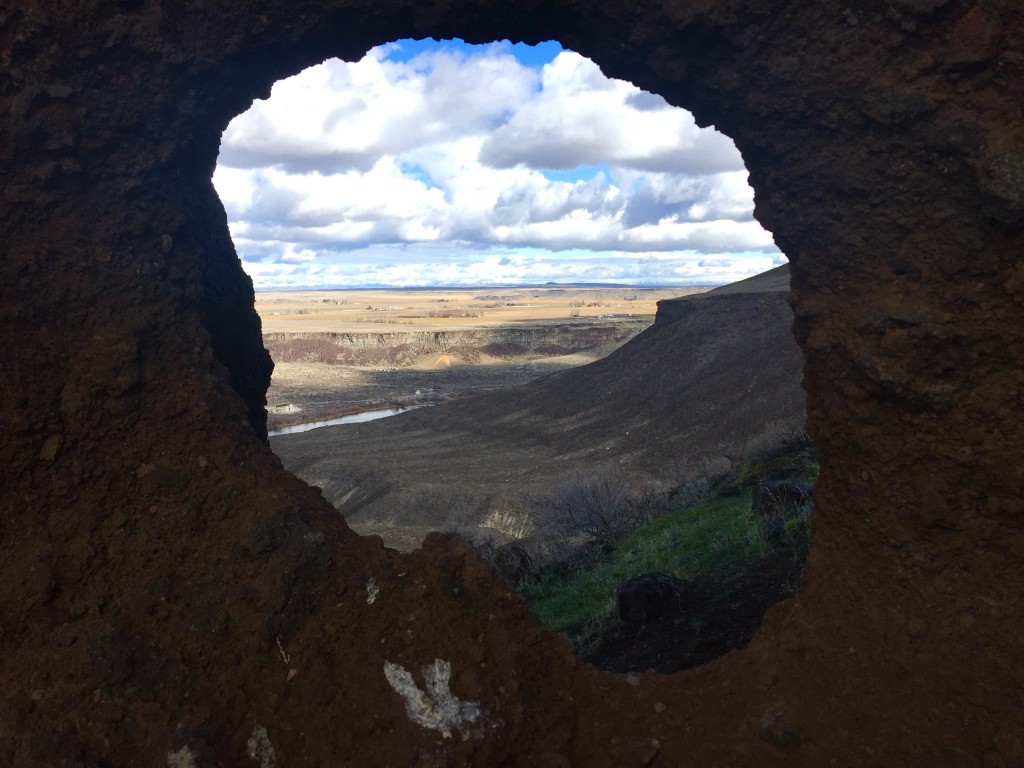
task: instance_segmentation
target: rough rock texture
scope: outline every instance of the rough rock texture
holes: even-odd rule
[[[757,0],[539,2],[313,0],[162,3],[156,0],[13,0],[0,7],[0,303],[3,412],[0,416],[0,765],[253,765],[270,757],[279,765],[1024,765],[1023,531],[1021,424],[1024,348],[1024,44],[1019,0],[872,0],[848,6]],[[559,41],[732,135],[745,156],[757,194],[757,214],[792,260],[796,336],[805,354],[810,429],[823,464],[806,586],[772,612],[752,645],[707,667],[668,677],[615,677],[582,666],[565,640],[549,635],[468,551],[441,536],[406,558],[353,535],[317,493],[285,473],[264,444],[261,408],[268,373],[249,283],[239,268],[210,179],[222,128],[276,80],[332,54],[354,59],[376,42],[423,35]],[[384,677],[385,662],[412,671],[421,712],[471,702],[480,712],[450,739],[409,719],[407,702]],[[451,662],[450,679],[421,677],[438,659]]]

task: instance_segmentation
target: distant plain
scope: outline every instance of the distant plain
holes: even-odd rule
[[[295,291],[265,291],[256,293],[255,307],[262,320],[264,333],[295,333],[328,332],[340,333],[393,332],[406,325],[411,330],[455,330],[517,324],[542,324],[601,319],[614,315],[631,315],[653,319],[659,300],[708,291],[709,287],[607,288],[564,286],[523,288],[498,287],[429,289],[374,289]]]

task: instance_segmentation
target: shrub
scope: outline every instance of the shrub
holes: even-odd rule
[[[669,500],[679,507],[684,508],[693,507],[705,501],[710,496],[712,484],[711,479],[706,475],[698,475],[697,477],[671,489],[668,495]]]
[[[804,431],[781,425],[777,425],[758,439],[751,441],[739,456],[728,457],[724,462],[726,467],[718,476],[713,485],[715,491],[724,495],[736,495],[750,490],[759,484],[768,481],[792,481],[812,485],[817,480],[818,466],[816,456],[809,437]]]
[[[577,473],[557,490],[555,496],[534,502],[533,522],[538,531],[555,541],[580,543],[580,539],[607,546],[626,535],[651,517],[665,511],[667,498],[649,486],[635,493],[624,479],[606,468],[590,475]]]
[[[627,500],[645,497],[643,493],[628,493],[628,487],[608,471],[589,477],[578,475],[538,509],[536,526],[545,537],[533,546],[536,575],[521,588],[534,612],[553,630],[567,632],[579,650],[600,641],[605,630],[614,625],[614,598],[616,586],[624,580],[642,573],[667,572],[685,582],[710,575],[727,584],[740,575],[758,573],[764,558],[792,557],[795,589],[811,540],[811,493],[784,513],[763,520],[752,512],[752,488],[736,482],[739,474],[762,481],[783,475],[789,485],[814,483],[818,468],[807,437],[797,434],[759,454],[732,460],[717,458],[703,463],[693,478],[662,494],[648,489],[643,512],[632,508]],[[608,541],[627,525],[631,515],[637,527],[613,544]],[[579,520],[588,533],[573,533],[572,525]],[[693,476],[693,468],[687,466],[678,476]]]

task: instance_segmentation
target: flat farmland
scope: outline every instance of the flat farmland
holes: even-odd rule
[[[658,301],[709,290],[703,287],[637,288],[580,288],[569,287],[376,290],[294,291],[269,291],[256,293],[255,306],[263,324],[263,333],[302,333],[321,332],[344,333],[391,332],[398,330],[456,330],[512,325],[562,323],[574,320],[601,320],[628,317],[653,319]]]

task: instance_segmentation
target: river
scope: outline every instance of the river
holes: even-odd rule
[[[303,432],[327,426],[346,424],[363,423],[388,417],[416,409],[423,406],[412,406],[408,407],[393,408],[374,410],[326,420],[291,425],[268,431],[269,437]]]

